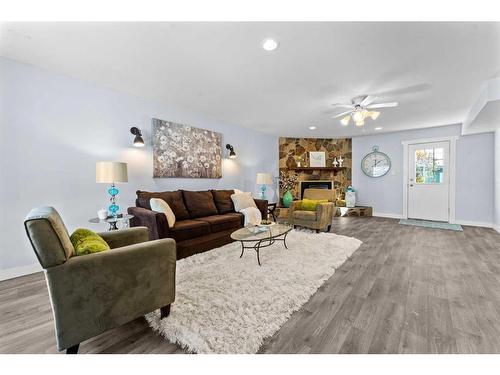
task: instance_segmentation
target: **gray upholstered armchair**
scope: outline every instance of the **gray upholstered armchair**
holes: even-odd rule
[[[322,203],[318,204],[315,211],[311,211],[301,210],[300,207],[302,201],[293,201],[290,207],[290,220],[294,227],[297,225],[308,228],[315,229],[317,233],[321,230],[331,231],[330,230],[334,214],[334,209],[335,191],[328,189],[305,189],[303,198],[313,200],[328,200],[328,203]]]
[[[111,250],[87,255],[75,256],[68,232],[57,211],[51,207],[40,207],[32,210],[25,219],[25,228],[39,262],[44,269],[54,316],[57,345],[57,350],[64,350],[68,353],[77,353],[80,343],[107,330],[126,323],[152,311],[160,308],[162,318],[168,315],[175,295],[176,245],[173,239],[163,239],[148,242],[148,230],[144,227],[139,227],[116,231],[99,233],[110,246]]]

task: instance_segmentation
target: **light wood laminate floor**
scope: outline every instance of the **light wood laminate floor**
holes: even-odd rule
[[[289,319],[273,337],[268,338],[260,349],[260,353],[500,353],[500,235],[491,229],[466,227],[460,232],[400,225],[397,220],[378,218],[335,218],[332,228],[333,232],[358,238],[364,243],[311,298],[306,304]],[[56,353],[53,322],[46,285],[42,273],[0,282],[0,353]],[[80,347],[80,353],[182,353],[183,350],[165,340],[150,329],[141,318],[84,342]]]

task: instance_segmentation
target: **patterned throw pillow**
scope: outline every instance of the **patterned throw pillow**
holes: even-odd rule
[[[90,230],[80,228],[75,230],[70,237],[71,242],[73,245],[77,256],[95,253],[111,249],[105,240],[96,233]]]
[[[303,199],[301,202],[300,207],[301,210],[306,211],[316,211],[317,205],[323,203],[328,203],[328,199],[318,200]]]

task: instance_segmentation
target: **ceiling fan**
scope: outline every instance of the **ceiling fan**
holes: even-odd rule
[[[363,126],[366,118],[370,118],[375,121],[379,117],[380,113],[379,111],[373,111],[372,109],[395,107],[399,104],[397,102],[373,103],[378,97],[371,95],[362,95],[353,98],[350,104],[334,103],[333,107],[347,108],[349,109],[332,117],[337,118],[344,116],[340,121],[342,125],[347,126],[352,118],[356,126]]]

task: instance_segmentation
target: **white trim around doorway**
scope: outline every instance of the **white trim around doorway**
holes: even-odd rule
[[[455,206],[456,174],[456,142],[459,137],[457,136],[450,136],[444,137],[419,139],[404,141],[401,142],[403,147],[403,213],[403,219],[408,219],[408,169],[409,157],[408,150],[410,145],[425,143],[441,142],[448,141],[450,142],[449,178],[449,223],[455,224]]]

